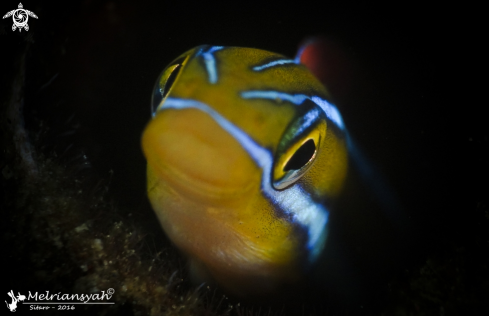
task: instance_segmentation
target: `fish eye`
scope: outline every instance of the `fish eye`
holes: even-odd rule
[[[168,66],[164,69],[158,78],[155,84],[151,105],[153,114],[155,113],[168,95],[183,66],[188,56],[186,55],[176,59]]]
[[[275,189],[282,190],[292,185],[301,179],[313,165],[320,147],[321,141],[326,135],[326,121],[320,109],[314,104],[309,104],[309,110],[301,115],[291,122],[282,137],[277,147],[274,158],[274,165],[272,171],[272,184]]]
[[[288,161],[283,169],[284,172],[292,170],[298,170],[305,166],[311,159],[313,159],[316,152],[316,146],[313,139],[309,139],[304,143],[301,146],[293,155]]]
[[[278,158],[275,163],[273,174],[273,187],[278,190],[282,190],[295,183],[306,173],[313,164],[316,157],[318,147],[320,140],[320,134],[319,130],[315,130],[305,137],[301,138],[293,144],[286,150],[280,153]]]

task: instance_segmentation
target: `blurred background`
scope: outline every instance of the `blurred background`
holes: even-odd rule
[[[293,57],[302,41],[312,36],[323,36],[331,46],[330,60],[334,63],[329,76],[332,99],[342,113],[346,126],[366,155],[375,165],[398,197],[410,226],[398,248],[383,234],[381,245],[367,245],[355,260],[369,264],[369,274],[376,263],[384,280],[400,279],[397,289],[389,288],[392,281],[382,281],[375,306],[390,305],[388,292],[401,291],[400,297],[433,285],[414,286],[407,280],[431,258],[441,258],[442,263],[432,269],[434,274],[445,272],[446,288],[457,287],[426,303],[408,302],[439,313],[445,301],[463,301],[452,310],[488,308],[481,299],[488,292],[487,281],[478,281],[487,277],[487,252],[488,132],[481,102],[473,100],[475,87],[466,71],[472,60],[466,54],[474,44],[454,18],[454,11],[441,12],[438,8],[405,3],[395,6],[352,5],[344,2],[254,4],[241,2],[219,5],[208,2],[143,1],[83,1],[61,2],[35,1],[23,2],[24,8],[34,12],[39,19],[29,18],[30,31],[11,32],[11,19],[1,20],[0,35],[3,58],[2,94],[8,93],[14,68],[12,62],[29,45],[26,57],[25,90],[25,116],[27,129],[36,133],[40,121],[50,129],[41,140],[47,152],[53,151],[68,160],[86,156],[88,162],[79,169],[89,169],[93,183],[101,182],[108,191],[107,199],[117,206],[123,219],[128,216],[157,239],[164,237],[148,204],[145,193],[145,161],[140,148],[140,135],[150,117],[150,99],[156,78],[166,65],[186,50],[202,44],[261,48]],[[364,223],[353,216],[343,218],[344,235],[352,240]],[[16,8],[18,2],[4,1],[0,7],[4,13]],[[464,262],[450,267],[451,259]],[[463,285],[452,280],[464,279]],[[372,229],[358,234],[372,234]],[[454,271],[463,270],[463,276]]]

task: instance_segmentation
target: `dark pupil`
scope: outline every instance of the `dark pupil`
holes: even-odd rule
[[[297,170],[301,168],[312,158],[314,154],[316,149],[314,141],[311,138],[298,149],[287,163],[285,167],[284,166],[284,171]]]
[[[174,82],[178,74],[181,67],[181,66],[179,63],[176,68],[173,70],[164,86],[164,90],[162,94],[162,98],[165,98]]]

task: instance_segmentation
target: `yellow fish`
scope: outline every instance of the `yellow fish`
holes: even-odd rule
[[[267,51],[249,48],[212,46],[197,47],[181,55],[165,69],[157,80],[153,97],[154,113],[142,136],[142,147],[147,160],[148,196],[165,232],[175,245],[190,258],[193,272],[200,280],[214,281],[232,293],[239,294],[273,292],[282,285],[296,282],[316,260],[323,249],[327,238],[329,209],[342,189],[348,168],[348,156],[345,127],[338,109],[328,101],[328,91],[300,61]]]

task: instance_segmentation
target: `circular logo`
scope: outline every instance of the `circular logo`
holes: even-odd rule
[[[28,16],[24,9],[17,9],[13,15],[13,19],[14,23],[17,27],[22,27],[22,28],[26,25],[28,20]]]

